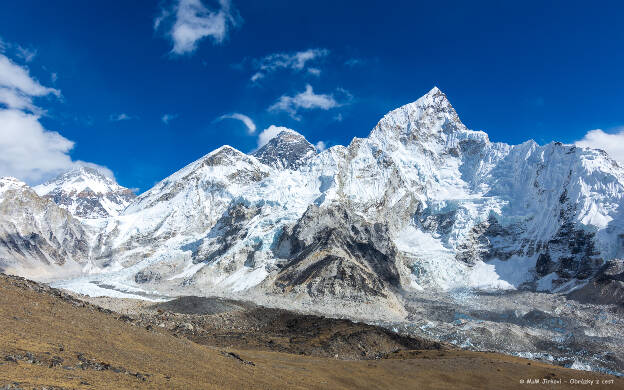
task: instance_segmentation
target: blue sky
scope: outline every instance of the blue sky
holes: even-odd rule
[[[624,7],[620,2],[532,1],[517,2],[319,1],[312,2],[220,0],[130,1],[38,1],[0,2],[0,55],[6,58],[4,81],[10,84],[22,69],[35,85],[4,87],[31,103],[10,106],[0,100],[0,165],[0,175],[12,175],[33,184],[80,160],[109,168],[120,184],[144,191],[169,174],[225,143],[247,152],[257,147],[260,133],[271,125],[290,127],[304,134],[311,143],[348,144],[353,137],[365,137],[384,113],[418,98],[436,85],[445,92],[468,128],[486,131],[492,140],[516,144],[531,138],[542,144],[555,140],[570,143],[584,139],[590,146],[622,147],[611,152],[614,157],[624,149],[624,28],[620,25]],[[253,134],[243,121],[227,117],[240,113],[251,119],[256,128]],[[32,136],[38,148],[11,143],[27,141],[20,134]],[[7,110],[19,111],[24,115],[11,117]],[[7,153],[19,147],[23,153]],[[0,65],[0,95],[3,87]]]

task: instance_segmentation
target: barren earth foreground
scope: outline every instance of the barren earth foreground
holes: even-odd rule
[[[91,389],[160,388],[191,389],[218,388],[230,389],[249,388],[273,389],[308,388],[344,389],[363,388],[386,389],[431,389],[584,388],[624,389],[624,380],[611,376],[573,370],[500,354],[464,351],[431,341],[400,336],[383,329],[348,321],[309,316],[232,301],[184,299],[148,307],[121,301],[106,301],[101,304],[129,314],[122,314],[76,299],[58,290],[19,278],[0,275],[0,389]]]

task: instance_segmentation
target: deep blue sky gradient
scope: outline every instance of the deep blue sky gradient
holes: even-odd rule
[[[145,190],[169,174],[225,143],[247,152],[256,146],[256,137],[248,135],[240,122],[232,120],[213,122],[220,115],[237,111],[252,117],[260,131],[272,124],[288,126],[304,134],[312,142],[347,145],[354,136],[365,137],[384,113],[420,97],[435,85],[445,92],[468,128],[489,132],[491,140],[517,144],[531,138],[540,143],[577,141],[591,128],[613,129],[624,125],[624,3],[600,1],[426,1],[270,1],[232,0],[244,22],[219,46],[206,38],[191,56],[171,57],[171,42],[152,29],[161,3],[152,1],[44,1],[24,0],[0,2],[0,37],[6,41],[38,49],[37,57],[27,67],[42,84],[60,89],[63,99],[48,98],[37,103],[49,111],[43,125],[76,142],[71,158],[103,164],[113,170],[120,184]],[[317,78],[304,73],[280,72],[255,87],[249,80],[251,59],[277,52],[290,52],[325,47],[331,53],[321,64],[322,75]],[[331,93],[342,87],[354,96],[350,104],[335,109],[301,112],[301,122],[266,109],[282,95],[300,93],[309,82],[317,93]],[[115,123],[108,118],[123,112],[135,118]],[[166,126],[160,119],[165,113],[179,115]],[[362,64],[351,68],[343,63],[355,57]],[[52,84],[51,72],[59,74]],[[344,120],[334,120],[339,112]]]

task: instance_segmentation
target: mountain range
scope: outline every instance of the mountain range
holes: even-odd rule
[[[587,289],[606,268],[619,267],[624,256],[624,168],[602,151],[554,142],[541,146],[531,140],[515,146],[490,141],[486,133],[467,129],[444,94],[436,87],[424,96],[385,115],[366,138],[354,138],[348,146],[333,146],[320,152],[299,133],[285,129],[257,151],[247,154],[225,145],[186,166],[138,196],[92,168],[79,168],[33,189],[14,178],[0,178],[0,270],[44,280],[74,279],[90,282],[72,285],[79,292],[106,287],[128,294],[181,294],[189,291],[205,295],[241,296],[261,302],[280,299],[335,314],[364,310],[366,316],[406,315],[400,298],[404,292],[430,290],[451,291],[461,289],[503,290],[518,289],[565,293]],[[612,279],[612,284],[599,294],[621,297],[624,282]]]

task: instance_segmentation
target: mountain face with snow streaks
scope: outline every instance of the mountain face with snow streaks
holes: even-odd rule
[[[80,274],[88,264],[89,252],[88,234],[85,227],[67,211],[48,199],[38,196],[35,191],[22,182],[13,178],[5,177],[0,179],[0,271],[19,274],[36,278],[59,278]]]
[[[95,169],[86,167],[81,167],[65,173],[53,180],[34,187],[35,191],[41,196],[51,199],[61,207],[67,209],[72,215],[82,218],[104,218],[117,215],[136,197],[131,190],[120,186],[112,179],[104,175]]]
[[[467,130],[445,95],[436,87],[426,95],[385,115],[366,138],[356,138],[347,146],[334,146],[319,153],[301,134],[284,130],[255,152],[248,155],[226,145],[179,170],[136,198],[121,196],[125,192],[107,182],[107,189],[92,188],[90,173],[69,174],[36,189],[39,194],[54,201],[80,219],[86,227],[76,236],[88,244],[86,263],[91,272],[100,272],[101,278],[134,288],[166,289],[170,294],[190,288],[200,293],[286,296],[293,300],[371,302],[399,307],[398,298],[403,292],[427,289],[505,289],[524,288],[541,291],[570,291],[586,285],[608,261],[624,257],[624,169],[602,151],[554,143],[541,146],[531,140],[519,145],[491,142],[485,132]],[[96,223],[88,222],[87,218],[99,218]]]

